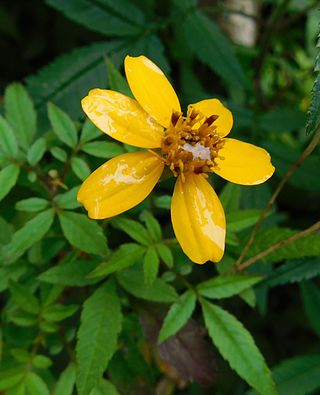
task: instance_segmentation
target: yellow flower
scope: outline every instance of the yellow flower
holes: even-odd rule
[[[148,196],[158,181],[166,165],[177,179],[174,190],[171,207],[171,215],[174,232],[185,254],[194,262],[202,264],[209,260],[216,262],[220,261],[224,252],[226,223],[223,208],[215,192],[206,179],[207,173],[214,172],[229,181],[244,185],[254,185],[262,183],[272,176],[274,169],[271,163],[269,154],[263,149],[250,144],[226,137],[232,128],[233,120],[231,112],[217,99],[204,100],[188,106],[187,115],[183,116],[178,98],[173,88],[161,70],[145,56],[133,57],[127,56],[125,60],[125,73],[135,100],[115,91],[99,89],[93,89],[82,101],[83,110],[95,125],[105,133],[117,140],[131,145],[149,150],[123,154],[108,161],[92,173],[83,183],[78,194],[78,199],[86,208],[90,217],[96,219],[108,218],[124,212],[138,204]]]

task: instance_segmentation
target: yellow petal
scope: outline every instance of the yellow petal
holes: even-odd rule
[[[163,170],[164,165],[160,159],[152,153],[144,151],[123,154],[110,160],[101,166],[96,170],[85,180],[80,189],[77,197],[78,201],[82,203],[88,211],[89,217],[96,219],[108,218],[121,213],[135,206],[147,197],[152,190],[159,179]]]
[[[141,107],[136,101],[120,93],[114,91],[99,89],[92,89],[89,93],[82,101],[83,110],[94,124],[105,133],[117,140],[137,147],[148,148],[156,148],[160,147],[163,136],[163,127],[154,121]]]
[[[217,158],[216,161],[218,168],[214,170],[217,174],[229,181],[243,185],[254,185],[262,183],[269,179],[273,174],[275,169],[271,162],[270,154],[262,148],[258,147],[254,145],[237,140],[228,138],[224,140],[224,146],[219,151],[219,156],[223,157],[224,159]]]
[[[231,111],[226,108],[218,99],[207,99],[188,106],[188,110],[191,107],[197,110],[202,113],[205,117],[209,117],[212,115],[216,115],[219,117],[213,122],[217,127],[216,132],[222,137],[228,135],[232,128],[233,124],[233,117]],[[201,125],[197,125],[198,127]]]
[[[151,115],[158,123],[167,128],[170,123],[172,112],[181,111],[180,104],[176,94],[170,83],[162,71],[154,63],[144,56],[134,57],[127,56],[125,59],[125,72],[131,91],[137,100],[147,113]]]
[[[174,232],[185,254],[195,263],[202,264],[209,260],[216,262],[220,261],[224,253],[225,237],[225,218],[224,211],[219,199],[210,184],[205,180],[203,176],[191,173],[185,177],[185,182],[182,181],[181,177],[178,177],[175,187],[171,207],[171,215]]]

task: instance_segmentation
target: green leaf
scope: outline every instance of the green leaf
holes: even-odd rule
[[[58,139],[67,145],[72,148],[77,144],[77,131],[75,125],[69,116],[63,111],[53,103],[48,103],[48,115],[52,128]]]
[[[95,260],[89,259],[91,260],[77,260],[73,262],[59,265],[53,267],[44,272],[38,277],[40,281],[43,281],[48,283],[61,285],[72,286],[78,286],[80,287],[96,283],[97,280],[87,278],[88,274],[95,268],[97,264]]]
[[[154,241],[158,241],[162,238],[162,233],[160,225],[158,221],[150,212],[146,210],[142,212],[140,216],[141,220],[145,223],[148,231]]]
[[[106,255],[108,251],[106,238],[100,226],[94,221],[88,218],[85,215],[72,212],[60,212],[59,217],[60,223],[64,234],[69,243],[82,251],[99,255]]]
[[[39,162],[42,158],[46,150],[46,140],[43,138],[39,138],[34,142],[28,150],[27,155],[27,159],[30,165],[33,166]]]
[[[163,196],[156,197],[154,200],[154,203],[157,208],[166,209],[170,209],[171,205],[171,200],[172,200],[171,196],[167,195],[163,195]]]
[[[26,387],[29,393],[33,395],[50,395],[48,388],[46,384],[41,377],[32,372],[28,372],[25,379]]]
[[[112,224],[126,233],[133,239],[138,242],[144,245],[149,245],[153,242],[152,241],[147,231],[144,227],[143,225],[136,221],[122,217],[123,218],[119,217],[112,220]]]
[[[313,87],[312,92],[312,96],[310,106],[307,115],[306,129],[306,133],[309,134],[315,133],[318,129],[320,124],[320,54],[318,53],[315,63],[315,68],[316,76]],[[319,49],[319,41],[317,46]]]
[[[285,259],[294,259],[298,258],[316,256],[320,255],[320,235],[314,234],[299,239],[276,250],[261,260],[261,261],[266,262],[273,263],[281,261]],[[258,232],[254,242],[248,252],[248,257],[253,256],[275,244],[296,234],[298,230],[276,227],[278,228],[269,228],[263,229]]]
[[[67,367],[61,374],[57,382],[54,390],[53,395],[72,395],[75,382],[76,372],[74,364],[70,363]]]
[[[18,143],[22,148],[27,149],[30,145],[35,135],[36,131],[37,115],[35,111],[33,103],[24,87],[19,83],[13,83],[7,87],[4,98],[5,102],[5,112],[7,121],[11,124]]]
[[[62,162],[64,162],[66,161],[68,157],[66,151],[65,151],[59,147],[54,147],[50,149],[50,153],[51,153],[53,157]]]
[[[18,146],[17,141],[11,126],[10,125],[6,120],[7,119],[3,118],[0,114],[0,147],[3,152],[10,158],[16,158],[18,151]]]
[[[178,332],[186,323],[191,316],[194,310],[196,302],[196,298],[194,292],[189,290],[179,297],[179,298],[170,308],[165,318],[160,331],[158,339],[158,342],[161,343]]]
[[[73,171],[80,180],[83,181],[90,175],[91,171],[88,165],[82,158],[78,157],[73,157],[71,160],[71,167]]]
[[[54,211],[51,209],[49,209],[37,215],[36,216],[24,224],[24,226],[15,233],[10,243],[4,246],[1,252],[2,258],[8,263],[12,262],[21,256],[24,252],[38,241],[41,240],[50,228],[53,222],[54,216]]]
[[[235,317],[223,309],[204,300],[201,302],[205,323],[211,338],[221,354],[229,363],[232,368],[251,386],[257,390],[262,395],[276,395],[277,391],[269,370],[262,355],[258,349],[251,335]]]
[[[78,310],[78,306],[76,305],[69,305],[53,304],[55,305],[50,305],[45,307],[43,310],[42,314],[45,319],[49,321],[56,322],[61,321],[71,316]]]
[[[132,97],[132,94],[129,86],[127,81],[115,66],[109,58],[106,58],[106,62],[108,75],[109,86],[112,90],[120,92],[127,96]]]
[[[32,365],[36,368],[41,369],[45,369],[51,366],[52,365],[52,361],[47,357],[43,355],[36,355],[32,360]]]
[[[80,142],[81,144],[85,144],[87,142],[95,139],[101,136],[102,133],[100,129],[99,129],[91,122],[89,118],[87,118],[84,123],[82,129],[80,138]]]
[[[111,142],[97,141],[93,142],[88,142],[81,146],[81,150],[85,152],[90,155],[100,158],[112,158],[121,154],[125,152],[124,148],[119,144]]]
[[[241,186],[236,184],[231,183],[227,183],[220,194],[219,197],[220,200],[226,213],[234,211],[238,211],[240,207],[240,202],[242,191]]]
[[[209,298],[214,298],[219,299],[229,297],[238,294],[258,282],[261,281],[262,277],[255,275],[232,274],[230,275],[220,275],[204,282],[200,283],[197,287],[198,292],[202,295]]]
[[[81,322],[78,334],[78,341],[76,349],[77,361],[77,386],[79,395],[88,395],[102,375],[107,366],[110,359],[116,350],[118,335],[121,329],[122,319],[121,307],[119,297],[117,296],[115,286],[113,282],[109,281],[99,288],[88,298],[84,304],[81,318]]]
[[[320,387],[319,376],[320,378],[320,357],[319,353],[314,355],[307,355],[297,356],[283,361],[271,371],[280,395],[302,395],[311,394]],[[256,395],[257,391],[251,390],[245,394],[248,395]]]
[[[306,282],[302,282],[300,285],[300,289],[304,307],[305,312],[308,319],[315,333],[320,337],[320,323],[319,319],[320,307],[320,292],[319,288],[310,281]]]
[[[250,307],[254,308],[256,305],[256,295],[253,289],[251,288],[247,288],[239,293],[239,297],[245,301]]]
[[[92,271],[88,277],[91,278],[106,276],[110,274],[127,268],[131,266],[139,260],[143,255],[145,251],[145,248],[137,244],[131,243],[126,243],[128,244],[123,244],[115,251],[109,256],[108,260],[104,262]]]
[[[156,250],[154,246],[149,246],[144,257],[144,261],[143,265],[144,271],[144,280],[147,286],[151,287],[153,283],[157,277],[159,269],[159,258]]]
[[[174,288],[157,277],[150,288],[145,284],[143,275],[142,271],[137,270],[133,269],[128,269],[118,273],[117,278],[120,284],[125,290],[138,298],[146,299],[151,301],[168,303],[175,302],[178,296]]]
[[[320,273],[320,260],[318,256],[314,258],[309,258],[293,260],[289,260],[285,263],[274,270],[269,274],[268,278],[260,283],[259,286],[266,286],[271,287],[281,285],[288,283],[293,283],[302,281],[310,279],[319,275]]]
[[[119,395],[119,393],[114,385],[109,381],[103,379],[90,393],[90,395]]]
[[[1,370],[0,375],[0,391],[5,390],[6,390],[15,386],[24,379],[25,372],[18,368],[11,368],[9,369],[5,369]]]
[[[237,58],[232,44],[221,31],[217,24],[198,9],[193,12],[188,12],[183,23],[177,27],[183,29],[183,33],[190,48],[200,60],[206,64],[216,73],[224,79],[230,86],[234,86],[240,88],[245,88],[247,85],[246,77],[240,64]],[[176,1],[177,5],[180,2]]]
[[[172,268],[174,264],[174,260],[173,255],[170,249],[167,245],[160,243],[159,243],[155,245],[155,246],[159,255],[159,256],[166,265],[170,268]]]
[[[16,210],[22,211],[35,212],[40,211],[48,207],[49,203],[46,199],[35,197],[31,197],[17,202],[15,206]]]
[[[23,310],[30,313],[34,314],[38,314],[40,310],[40,306],[38,301],[36,297],[25,287],[11,280],[9,284],[12,297],[16,304]]]
[[[54,199],[59,208],[64,209],[69,209],[71,210],[80,207],[81,205],[77,200],[77,195],[80,187],[78,186],[77,186],[64,193],[57,195]]]
[[[142,12],[131,2],[124,0],[119,0],[115,2],[111,0],[102,0],[98,2],[93,0],[68,0],[68,2],[61,0],[46,0],[47,4],[48,4],[62,12],[70,19],[83,25],[92,30],[108,36],[124,36],[141,34],[144,28],[144,18]]]
[[[227,212],[226,217],[227,223],[227,227],[228,231],[235,232],[237,232],[252,226],[253,225],[257,222],[261,214],[261,210],[249,209],[247,210],[243,210]]]
[[[20,168],[15,164],[9,164],[9,165],[2,169],[1,168],[0,175],[0,183],[1,187],[0,194],[0,201],[6,196],[15,185],[17,181],[20,172]]]
[[[281,108],[281,107],[274,110],[268,111],[261,115],[258,120],[259,127],[263,130],[274,133],[293,132],[300,129],[304,127],[305,121],[305,114],[297,107],[285,108],[287,107]]]

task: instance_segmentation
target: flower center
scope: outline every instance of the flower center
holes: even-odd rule
[[[215,161],[219,156],[218,153],[224,143],[220,136],[216,131],[217,126],[213,123],[218,117],[216,114],[206,118],[199,112],[189,106],[187,117],[183,117],[183,113],[173,112],[171,119],[171,123],[167,130],[162,143],[162,156],[166,164],[176,177],[181,175],[183,180],[185,174],[192,172],[198,174],[212,172],[217,165]]]

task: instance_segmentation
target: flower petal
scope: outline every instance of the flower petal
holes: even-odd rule
[[[81,102],[84,111],[94,124],[105,133],[119,141],[138,147],[147,148],[156,148],[160,147],[163,136],[163,127],[154,121],[141,107],[135,100],[115,91],[99,89],[92,89],[89,93]]]
[[[167,128],[170,123],[172,112],[180,112],[181,110],[180,103],[174,90],[170,83],[162,71],[154,63],[144,56],[134,57],[127,56],[125,59],[125,72],[131,91],[144,110],[154,118],[158,123]]]
[[[212,115],[218,115],[218,119],[215,120],[213,124],[217,126],[217,133],[222,137],[228,135],[232,128],[233,124],[233,117],[231,111],[224,106],[218,99],[206,99],[208,100],[203,100],[194,104],[189,104],[188,109],[191,107],[197,110],[202,113],[205,117],[209,117]]]
[[[220,261],[224,253],[225,237],[225,218],[224,211],[219,199],[211,186],[203,176],[191,173],[185,176],[185,182],[183,182],[181,177],[178,177],[175,187],[171,207],[171,214],[172,222],[175,234],[185,254],[195,263],[202,264],[209,260],[216,262]]]
[[[96,170],[85,180],[80,189],[77,197],[78,201],[82,203],[88,211],[89,217],[99,219],[111,217],[121,213],[135,206],[147,197],[154,187],[161,175],[164,166],[160,158],[152,153],[144,151],[123,154],[110,160],[101,166]]]
[[[270,154],[264,149],[254,145],[237,140],[228,138],[224,140],[224,145],[219,152],[219,156],[216,161],[218,168],[214,169],[215,173],[229,181],[243,185],[254,185],[262,183],[269,179],[273,174],[275,169],[271,162]]]

